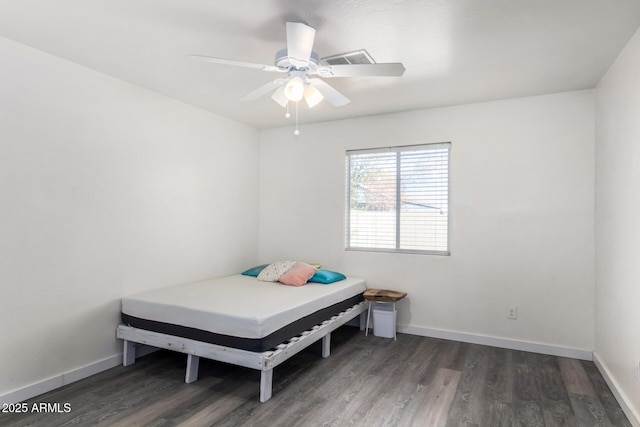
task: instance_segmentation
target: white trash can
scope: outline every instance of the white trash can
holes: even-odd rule
[[[376,303],[373,308],[373,332],[374,336],[388,338],[394,338],[396,330],[396,311],[394,308],[393,304],[384,304]]]

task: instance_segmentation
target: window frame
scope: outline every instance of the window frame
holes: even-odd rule
[[[407,145],[360,149],[347,149],[345,152],[345,205],[344,210],[345,218],[345,235],[345,251],[374,252],[450,256],[451,254],[451,210],[450,206],[451,196],[451,142],[439,142],[437,143],[424,143],[412,145]],[[395,211],[396,216],[395,247],[391,248],[354,247],[350,245],[351,227],[351,156],[355,154],[383,153],[390,152],[400,153],[404,151],[415,151],[423,147],[426,150],[442,148],[447,148],[447,178],[446,182],[447,196],[447,233],[446,231],[447,241],[446,250],[424,249],[406,249],[400,248],[401,207],[397,203]],[[401,175],[401,169],[397,166],[401,163],[399,154],[396,158],[396,200],[399,200],[401,189],[399,184]]]

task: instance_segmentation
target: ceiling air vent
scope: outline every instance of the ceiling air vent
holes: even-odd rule
[[[328,57],[322,58],[320,59],[329,65],[358,64],[374,64],[375,62],[371,57],[364,49],[363,49],[361,50],[335,55]]]

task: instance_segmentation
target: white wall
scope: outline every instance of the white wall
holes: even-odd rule
[[[102,360],[114,361],[122,350],[114,335],[119,315],[119,299],[124,295],[155,287],[235,272],[257,262],[258,134],[255,130],[9,41],[0,37],[0,320],[3,342],[0,353],[0,398],[34,383],[60,384],[63,375]]]
[[[621,393],[621,397],[634,413],[637,422],[640,426],[640,385],[635,378],[640,362],[640,119],[640,30],[633,37],[596,88],[596,330],[596,355]]]
[[[262,131],[260,160],[260,262],[289,258],[321,263],[327,268],[366,278],[369,287],[403,290],[410,294],[399,306],[399,323],[410,332],[431,334],[436,330],[454,331],[579,350],[589,356],[594,344],[594,187],[594,113],[592,90],[387,115],[302,126],[300,137],[295,139],[290,128]],[[437,142],[451,141],[451,256],[437,256],[344,251],[344,149]],[[518,320],[507,320],[507,306],[518,305]]]

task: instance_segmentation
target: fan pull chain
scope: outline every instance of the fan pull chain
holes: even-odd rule
[[[286,109],[285,118],[289,119],[291,115],[289,111],[289,102],[287,102],[286,105]]]
[[[299,133],[298,124],[298,101],[296,101],[295,106],[296,106],[295,111],[295,126],[294,135],[298,136],[300,132]]]

